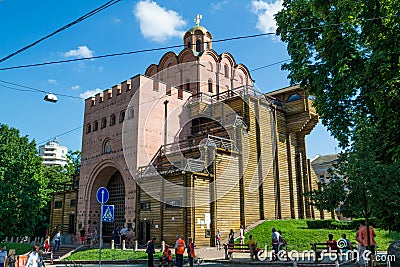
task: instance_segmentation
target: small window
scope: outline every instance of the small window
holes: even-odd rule
[[[208,92],[213,93],[213,82],[210,78],[208,81]]]
[[[113,113],[110,117],[110,126],[115,125],[115,116]]]
[[[150,202],[141,202],[140,205],[140,209],[143,210],[150,210]]]
[[[227,64],[225,64],[224,67],[224,73],[225,77],[227,77],[228,79],[229,75],[229,68]]]
[[[70,207],[75,207],[76,205],[76,199],[71,199],[70,202]]]
[[[91,131],[91,124],[89,123],[87,124],[86,133],[90,133]]]
[[[181,199],[174,199],[176,200],[172,200],[166,201],[166,208],[180,208],[181,206]]]
[[[103,117],[101,125],[101,129],[106,128],[107,124],[107,120],[108,119],[104,118]]]
[[[94,122],[93,131],[97,131],[98,129],[98,121],[96,121]]]
[[[54,206],[55,209],[59,209],[62,208],[62,201],[55,201]]]
[[[128,119],[130,119],[134,118],[134,108],[130,108],[128,111]]]
[[[185,85],[185,90],[188,92],[190,92],[190,80],[187,80],[186,84]]]
[[[201,52],[201,42],[202,41],[198,40],[196,42],[196,50],[197,52]]]
[[[121,111],[119,117],[119,123],[123,122],[125,117],[125,111]]]
[[[190,42],[188,42],[187,48],[192,49],[192,43]]]
[[[303,98],[297,93],[290,95],[287,99],[286,101],[287,103],[299,100],[300,100]]]
[[[104,144],[103,153],[107,153],[107,154],[112,152],[112,144],[110,139],[108,139]]]

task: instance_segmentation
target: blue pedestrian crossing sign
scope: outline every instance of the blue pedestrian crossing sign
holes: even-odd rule
[[[107,189],[108,188],[102,187],[101,187],[97,190],[96,197],[97,199],[100,204],[103,204],[107,202],[109,198],[109,193]]]
[[[103,205],[102,220],[104,222],[113,222],[114,220],[114,205]]]

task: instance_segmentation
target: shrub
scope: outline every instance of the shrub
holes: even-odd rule
[[[335,220],[331,219],[327,219],[329,220],[308,220],[306,221],[308,229],[331,229],[331,223]]]

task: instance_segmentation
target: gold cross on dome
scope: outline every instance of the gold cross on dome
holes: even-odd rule
[[[202,15],[201,14],[197,14],[196,18],[194,19],[194,23],[195,22],[198,27],[200,23],[201,18],[202,20]]]

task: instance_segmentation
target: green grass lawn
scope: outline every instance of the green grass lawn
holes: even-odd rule
[[[143,251],[122,250],[118,249],[102,249],[102,260],[124,260],[143,259],[147,259],[147,254]],[[99,260],[99,249],[87,249],[89,250],[79,251],[64,259],[65,260],[95,260],[93,261]],[[154,259],[158,259],[162,256],[162,252],[158,252],[154,255]]]
[[[302,251],[311,249],[310,243],[326,242],[328,239],[328,234],[331,233],[334,235],[334,239],[337,240],[341,238],[341,234],[345,233],[351,242],[356,242],[355,235],[355,230],[343,230],[321,229],[308,229],[305,220],[276,220],[272,221],[267,221],[256,227],[246,234],[245,243],[246,243],[250,234],[252,234],[259,247],[264,247],[266,242],[270,248],[271,246],[271,237],[272,233],[271,230],[274,226],[277,230],[281,230],[283,236],[287,241],[289,250],[295,250]],[[392,241],[400,239],[400,233],[396,232],[389,233],[387,230],[375,229],[377,235],[376,240],[378,246],[378,250],[386,250]]]

